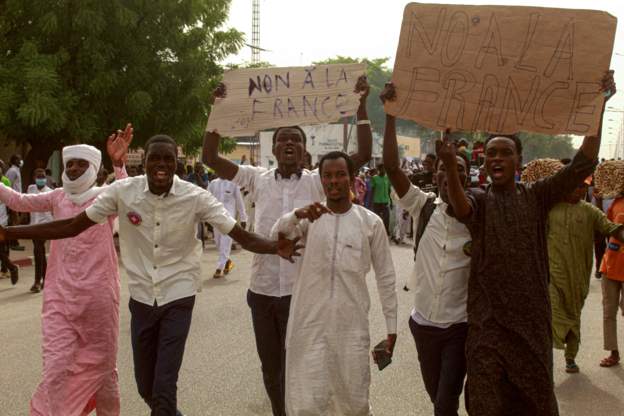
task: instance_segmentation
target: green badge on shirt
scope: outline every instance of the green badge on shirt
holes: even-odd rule
[[[466,256],[471,257],[472,249],[472,241],[467,241],[463,246],[463,252]]]

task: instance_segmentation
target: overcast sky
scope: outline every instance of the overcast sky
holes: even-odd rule
[[[404,7],[409,2],[400,0],[260,0],[260,46],[269,52],[261,52],[261,59],[277,66],[291,66],[308,65],[316,61],[339,55],[370,58],[389,57],[391,66],[394,62]],[[455,1],[451,0],[439,1],[431,0],[426,3],[513,5],[605,10],[619,19],[624,17],[624,0],[550,0],[530,1],[514,0],[501,1],[493,0],[475,1],[467,0]],[[615,70],[615,78],[621,92],[609,102],[611,107],[624,110],[624,33],[618,25],[611,67]],[[251,44],[252,0],[232,0],[229,20],[225,27],[233,27],[245,33],[247,40]],[[621,121],[624,113],[611,112],[606,114],[601,157],[612,157],[616,137],[620,132]],[[241,63],[251,61],[251,50],[245,46],[238,55],[229,57],[225,63]]]

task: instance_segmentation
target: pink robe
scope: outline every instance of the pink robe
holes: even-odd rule
[[[107,223],[94,225],[76,237],[51,242],[43,295],[42,322],[43,377],[31,400],[30,414],[37,416],[84,416],[97,409],[97,416],[118,416],[120,412],[119,388],[116,361],[118,344],[120,287],[117,256],[113,240],[113,217]],[[11,209],[22,212],[51,211],[55,220],[71,217],[82,212],[92,203],[93,199],[82,205],[75,205],[60,188],[48,193],[38,194],[20,194],[0,184],[0,198]],[[117,176],[125,176],[125,171],[120,170]]]

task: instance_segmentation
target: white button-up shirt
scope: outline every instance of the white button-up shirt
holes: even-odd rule
[[[209,183],[208,189],[224,206],[232,216],[236,218],[238,213],[238,220],[241,222],[247,222],[247,215],[241,192],[238,186],[232,182],[228,180],[217,178]]]
[[[294,174],[289,178],[283,178],[277,173],[275,168],[268,170],[264,168],[249,166],[239,166],[238,172],[232,182],[250,192],[250,198],[255,204],[255,232],[269,239],[272,228],[279,218],[297,208],[303,207],[315,202],[323,202],[325,198],[318,170],[310,171],[303,169],[300,177]],[[255,254],[253,259],[250,286],[250,290],[255,293],[267,296],[281,297],[291,295],[293,284],[298,268],[298,262],[292,264],[276,255],[263,255]]]
[[[471,236],[466,226],[447,214],[447,204],[438,198],[434,201],[436,205],[418,246],[410,289],[414,290],[415,302],[412,318],[419,324],[441,327],[447,327],[453,324],[467,321],[467,292],[470,269],[470,250]],[[412,184],[410,189],[399,202],[400,206],[411,214],[415,221],[418,221],[421,210],[429,197],[436,195],[424,192]]]
[[[150,192],[146,176],[139,176],[116,181],[105,190],[85,212],[92,221],[99,223],[105,222],[110,215],[119,215],[119,229],[121,257],[128,274],[130,295],[136,301],[150,305],[156,304],[163,305],[178,299],[194,295],[201,287],[200,275],[201,243],[196,237],[196,227],[198,222],[208,222],[222,233],[227,234],[232,230],[236,222],[210,192],[174,176],[172,187],[167,194],[155,195]]]

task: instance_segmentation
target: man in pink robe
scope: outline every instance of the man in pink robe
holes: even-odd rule
[[[120,416],[119,388],[116,361],[118,344],[120,287],[117,257],[113,241],[113,216],[105,223],[94,226],[76,237],[51,242],[42,307],[42,328],[43,372],[42,379],[31,400],[30,416],[84,416],[97,409],[97,416]],[[94,187],[101,162],[101,152],[93,146],[77,145],[63,148],[63,161],[65,168],[63,176],[64,187],[43,194],[20,194],[0,184],[0,200],[13,210],[23,212],[51,211],[55,220],[71,217],[84,211],[105,188]],[[115,167],[116,178],[120,179],[127,176],[123,164],[132,135],[132,128],[129,124],[125,130],[109,137],[107,149]]]

